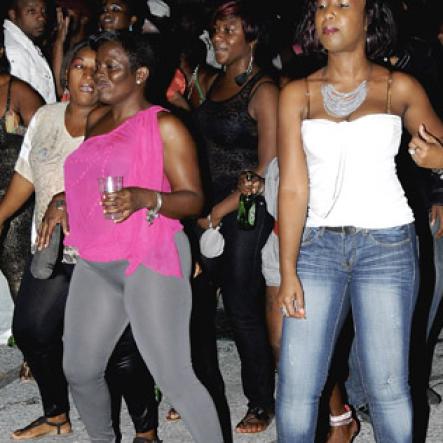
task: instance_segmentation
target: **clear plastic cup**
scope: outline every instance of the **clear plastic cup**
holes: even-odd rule
[[[99,177],[98,181],[99,185],[99,191],[101,196],[119,191],[123,188],[123,176],[107,176],[105,177]],[[118,213],[113,214],[104,214],[105,218],[112,220],[120,218]]]

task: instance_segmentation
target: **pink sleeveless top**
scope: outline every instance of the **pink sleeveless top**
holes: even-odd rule
[[[105,262],[125,259],[130,263],[126,270],[126,275],[133,273],[140,264],[162,275],[183,277],[177,248],[174,241],[175,234],[182,229],[180,222],[160,215],[150,226],[146,220],[146,210],[138,210],[122,223],[115,223],[111,220],[105,219],[100,202],[98,178],[105,176],[123,176],[123,187],[141,187],[163,192],[170,192],[170,185],[164,173],[163,154],[163,147],[157,119],[157,113],[165,110],[157,105],[139,112],[110,132],[89,138],[65,160],[65,188],[70,230],[70,234],[65,237],[65,244],[77,248],[80,257],[90,261]]]

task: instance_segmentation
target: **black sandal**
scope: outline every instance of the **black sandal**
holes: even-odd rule
[[[55,422],[49,421],[48,417],[43,416],[38,418],[25,427],[17,430],[12,433],[11,438],[15,440],[23,440],[28,439],[39,438],[48,435],[54,435],[53,431],[49,431],[32,437],[27,436],[25,437],[21,437],[20,434],[34,429],[44,424],[48,425],[57,429],[55,435],[61,435],[62,427],[67,424],[71,425],[69,418],[63,421],[59,422]],[[63,434],[67,434],[72,432],[70,429],[68,432],[64,432]],[[15,435],[17,433],[20,435]]]
[[[274,416],[272,412],[260,407],[249,407],[246,414],[241,421],[237,424],[236,428],[236,432],[241,433],[249,434],[250,433],[257,433],[265,431],[271,422]],[[260,425],[263,429],[256,431],[252,432],[245,430],[240,429],[249,425]]]

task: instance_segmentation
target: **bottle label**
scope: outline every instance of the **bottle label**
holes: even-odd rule
[[[251,227],[255,225],[255,220],[256,206],[255,202],[254,202],[249,209],[248,216],[248,223]]]

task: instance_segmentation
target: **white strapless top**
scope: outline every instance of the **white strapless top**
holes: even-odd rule
[[[414,220],[412,211],[408,205],[404,192],[397,177],[394,159],[398,152],[402,130],[401,118],[396,115],[379,113],[366,115],[351,121],[336,122],[325,119],[307,119],[302,122],[302,138],[307,160],[309,180],[309,205],[306,225],[311,227],[326,226],[352,226],[369,229],[383,229],[410,223]]]

